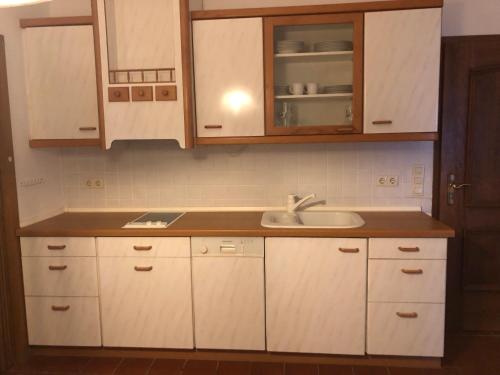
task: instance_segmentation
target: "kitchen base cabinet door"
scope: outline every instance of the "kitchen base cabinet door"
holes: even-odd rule
[[[367,240],[359,239],[266,238],[266,295],[267,347],[269,351],[280,352],[315,353],[355,355],[365,355],[365,330],[367,255]]]
[[[171,348],[188,349],[193,349],[193,329],[190,258],[159,258],[155,259],[137,258],[118,258],[108,257],[99,259],[100,288],[103,340],[103,345],[109,347]]]
[[[367,353],[373,355],[421,356],[426,357],[444,357],[444,328],[445,304],[384,303],[368,303],[367,333]]]
[[[99,313],[99,303],[97,297],[83,297],[69,298],[47,297],[26,297],[26,306],[28,333],[30,345],[50,346],[82,346],[86,347],[101,346],[101,339]]]

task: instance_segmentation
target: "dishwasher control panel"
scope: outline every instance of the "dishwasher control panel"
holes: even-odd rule
[[[191,249],[193,257],[224,256],[257,257],[264,257],[264,237],[259,237],[193,237],[191,240]]]

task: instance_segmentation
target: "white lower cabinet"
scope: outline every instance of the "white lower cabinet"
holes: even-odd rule
[[[445,303],[446,269],[446,240],[438,239],[370,239],[369,246],[368,277],[367,354],[384,355],[443,357],[444,353]]]
[[[266,261],[266,292],[267,350],[277,352],[318,353],[332,354],[365,355],[365,345],[367,254],[367,239],[313,238],[267,238],[265,251]]]
[[[98,245],[103,345],[109,347],[168,348],[193,349],[193,325],[191,283],[191,265],[189,243],[189,238],[186,239],[187,247],[179,248],[179,242],[175,239],[162,241],[163,249],[156,249],[162,257],[150,257],[147,252],[155,250],[155,245],[147,245],[147,238],[125,240],[116,238],[116,247],[110,239],[98,239]],[[120,257],[106,256],[108,251],[110,255],[116,252],[117,247],[132,248],[134,243],[141,243],[136,248],[140,249],[135,256],[124,256]],[[157,243],[153,238],[150,243]]]
[[[21,245],[24,286],[29,344],[43,346],[101,346],[101,336],[99,312],[98,283],[95,244],[95,238],[21,238]]]

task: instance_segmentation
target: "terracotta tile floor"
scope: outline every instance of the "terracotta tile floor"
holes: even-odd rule
[[[153,375],[500,375],[500,336],[458,336],[450,340],[446,346],[447,351],[443,369],[420,369],[369,367],[360,367],[321,365],[312,365],[281,363],[260,363],[174,360],[155,359],[88,358],[60,357],[34,357],[27,363],[14,368],[8,373],[21,375],[34,374],[66,375],[73,374]]]

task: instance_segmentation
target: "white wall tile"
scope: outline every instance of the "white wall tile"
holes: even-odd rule
[[[424,206],[426,210],[431,210],[433,144],[429,143],[339,144],[323,145],[293,145],[227,146],[207,147],[189,151],[182,150],[168,142],[122,142],[116,144],[110,152],[92,150],[63,150],[63,181],[67,208],[111,208],[214,207],[242,207],[285,206],[287,194],[305,195],[315,192],[318,200],[325,200],[329,206]],[[425,196],[417,199],[411,196],[411,178],[412,168],[414,164],[425,165]],[[381,188],[375,186],[377,175],[399,175],[400,185],[395,188]],[[104,189],[88,189],[84,182],[90,178],[103,178],[105,185]]]

